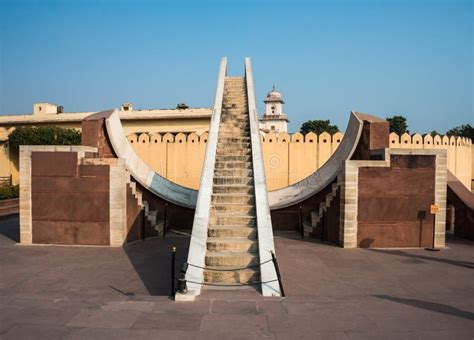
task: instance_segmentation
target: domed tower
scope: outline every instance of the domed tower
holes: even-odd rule
[[[260,129],[270,132],[282,132],[287,133],[287,125],[289,121],[286,115],[283,113],[282,106],[284,104],[281,93],[276,90],[274,85],[272,89],[268,94],[264,101],[266,108],[265,113],[260,119]]]

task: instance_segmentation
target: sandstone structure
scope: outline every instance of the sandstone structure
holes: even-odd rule
[[[444,247],[448,206],[459,216],[454,232],[469,239],[474,228],[472,194],[454,174],[449,173],[448,148],[458,151],[460,158],[468,155],[470,141],[455,138],[452,145],[444,145],[444,139],[413,136],[410,144],[406,135],[399,139],[389,133],[389,125],[386,120],[359,112],[351,112],[344,136],[336,135],[337,146],[321,164],[314,165],[304,176],[273,190],[268,189],[268,166],[265,159],[265,143],[276,145],[283,150],[299,149],[318,150],[320,144],[328,145],[330,136],[272,134],[262,135],[258,123],[251,60],[245,59],[245,75],[241,78],[227,76],[227,60],[223,57],[220,67],[209,132],[199,139],[181,136],[172,144],[204,149],[198,190],[177,184],[155,169],[136,146],[148,143],[132,143],[124,131],[119,110],[103,111],[82,120],[82,146],[22,146],[20,153],[20,221],[21,243],[69,244],[121,246],[129,242],[152,236],[161,236],[169,229],[192,230],[186,275],[189,291],[176,298],[191,301],[205,285],[228,286],[253,285],[266,296],[277,296],[282,293],[273,260],[273,230],[298,230],[303,238],[315,238],[347,248],[364,247]],[[452,165],[457,169],[457,157]]]

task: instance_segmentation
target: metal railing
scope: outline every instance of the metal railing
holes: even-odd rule
[[[271,259],[263,262],[245,267],[228,269],[209,268],[200,266],[185,262],[181,265],[180,277],[176,277],[176,247],[173,245],[171,259],[171,275],[170,296],[174,297],[177,292],[185,294],[187,291],[186,283],[190,283],[198,285],[221,287],[233,287],[256,286],[268,283],[278,282],[280,290],[281,297],[285,297],[284,289],[282,284],[281,275],[276,257],[273,251],[271,253]],[[239,283],[231,284],[223,282],[216,282],[212,283],[208,282],[200,282],[188,280],[185,279],[187,268],[192,267],[204,270],[217,271],[236,272],[259,267],[270,262],[273,264],[276,274],[276,278],[271,280],[263,281],[253,281],[249,283]],[[178,289],[176,289],[176,281],[178,281]]]

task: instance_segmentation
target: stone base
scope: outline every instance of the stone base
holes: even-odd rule
[[[188,291],[188,292],[184,294],[177,292],[175,295],[175,301],[182,302],[190,302],[195,301],[196,296],[197,296],[195,291],[191,290]]]

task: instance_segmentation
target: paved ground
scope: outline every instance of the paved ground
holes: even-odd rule
[[[318,243],[303,241],[293,234],[279,234],[275,240],[287,297],[283,299],[264,299],[253,290],[242,290],[231,294],[223,291],[205,291],[199,301],[192,303],[177,303],[169,300],[169,258],[172,245],[178,246],[178,258],[185,259],[189,238],[182,236],[171,236],[164,239],[152,239],[130,245],[123,249],[44,246],[16,246],[14,240],[18,238],[18,218],[0,220],[0,339],[52,339],[56,338],[77,339],[111,338],[208,339],[369,339],[474,339],[474,243],[453,239],[448,242],[449,249],[434,253],[421,250],[347,250]]]

